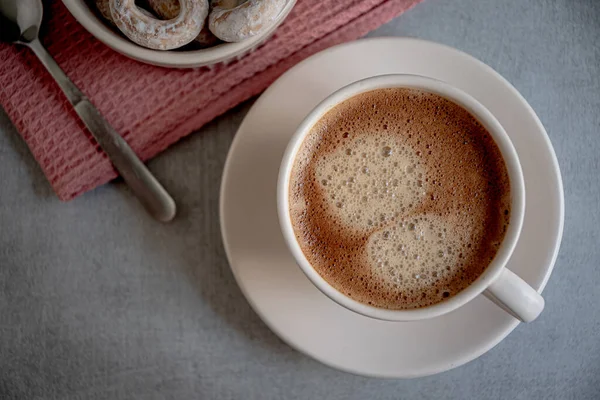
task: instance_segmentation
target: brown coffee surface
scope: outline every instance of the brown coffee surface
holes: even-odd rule
[[[411,309],[436,304],[458,293],[480,276],[494,257],[504,237],[510,216],[510,183],[501,153],[487,130],[465,109],[437,95],[407,88],[376,90],[358,95],[338,105],[328,112],[314,125],[299,149],[293,165],[290,186],[290,213],[295,235],[305,256],[321,276],[336,289],[360,302],[387,309]]]

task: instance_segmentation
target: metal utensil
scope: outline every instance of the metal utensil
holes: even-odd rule
[[[121,136],[113,129],[81,91],[75,86],[60,68],[43,46],[38,38],[43,12],[43,5],[41,0],[0,0],[0,40],[27,46],[34,52],[59,85],[79,116],[85,124],[95,139],[108,156],[125,181],[150,214],[160,221],[169,221],[176,215],[176,205],[172,198],[141,161]]]

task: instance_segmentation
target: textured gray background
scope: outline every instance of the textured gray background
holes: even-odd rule
[[[110,184],[64,205],[57,200],[19,135],[0,110],[0,398],[5,399],[301,399],[439,399],[600,399],[600,243],[599,239],[600,101],[600,0],[524,0],[428,0],[370,36],[416,36],[452,45],[483,60],[509,79],[532,105],[546,127],[557,152],[565,183],[566,217],[563,242],[554,273],[545,291],[546,309],[537,322],[519,326],[507,339],[476,361],[440,375],[408,381],[368,379],[334,371],[294,351],[274,336],[251,310],[234,281],[225,258],[218,225],[218,187],[228,147],[250,104],[238,107],[150,162],[150,167],[179,201],[178,220],[167,226],[154,222],[143,212],[122,183]]]

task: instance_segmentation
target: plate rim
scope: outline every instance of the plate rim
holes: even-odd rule
[[[330,47],[315,54],[303,60],[284,73],[265,90],[251,107],[238,128],[230,146],[223,169],[221,184],[219,192],[219,220],[223,245],[229,266],[236,282],[252,309],[272,332],[293,349],[331,368],[359,376],[363,376],[388,379],[407,379],[434,375],[463,365],[478,358],[492,349],[502,341],[521,323],[515,319],[506,330],[475,351],[466,352],[454,362],[448,363],[441,363],[439,367],[422,372],[400,376],[396,374],[372,373],[335,364],[321,357],[308,349],[300,348],[287,335],[271,324],[268,318],[261,312],[248,292],[233,263],[230,245],[227,240],[225,209],[225,192],[230,175],[230,170],[234,153],[241,139],[239,134],[247,124],[248,118],[255,108],[259,108],[272,91],[294,71],[307,63],[314,62],[320,58],[329,56],[330,53],[359,45],[367,45],[371,42],[390,42],[390,44],[401,45],[408,43],[435,47],[456,53],[462,57],[476,63],[488,73],[495,75],[513,94],[519,98],[529,114],[533,117],[536,125],[543,134],[543,139],[550,153],[554,173],[557,177],[559,226],[554,237],[553,253],[541,283],[537,289],[539,293],[543,292],[553,271],[558,255],[563,235],[565,210],[563,181],[557,156],[548,134],[537,114],[519,91],[505,78],[491,67],[468,53],[447,45],[419,38],[405,37],[373,37],[356,40]]]

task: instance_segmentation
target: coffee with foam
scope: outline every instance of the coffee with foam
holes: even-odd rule
[[[295,235],[306,258],[320,275],[333,287],[360,302],[387,309],[411,309],[435,304],[458,293],[479,277],[494,257],[503,239],[510,216],[510,186],[506,167],[499,149],[486,129],[465,109],[437,95],[407,88],[375,90],[358,95],[339,104],[329,111],[310,129],[295,158],[290,181],[290,214]]]

